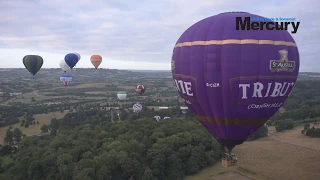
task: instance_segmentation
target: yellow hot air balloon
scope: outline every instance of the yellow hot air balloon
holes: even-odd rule
[[[91,61],[91,62],[95,68],[97,71],[97,69],[101,63],[102,61],[102,57],[99,55],[92,55],[90,59]]]

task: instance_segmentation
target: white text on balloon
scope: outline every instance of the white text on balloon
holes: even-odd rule
[[[187,94],[189,96],[193,96],[192,87],[192,83],[190,82],[186,82],[182,80],[175,80],[177,79],[174,80],[177,88],[179,92],[184,93],[182,94]]]
[[[278,96],[282,97],[289,94],[290,92],[288,90],[290,86],[292,87],[294,86],[294,82],[289,83],[287,82],[282,83],[276,82],[275,82],[273,87],[273,83],[268,83],[267,88],[265,93],[262,93],[263,90],[265,90],[265,86],[260,82],[255,82],[257,83],[253,83],[253,85],[254,87],[252,96],[253,98],[258,97],[260,98],[265,97],[278,97]],[[247,89],[251,87],[250,84],[239,84],[239,88],[243,89],[242,90],[242,98],[240,99],[248,99],[247,92],[248,92]],[[272,87],[273,89],[273,90],[271,89]]]

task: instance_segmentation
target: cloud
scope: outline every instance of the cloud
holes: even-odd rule
[[[71,52],[78,52],[84,57],[93,54],[100,54],[107,59],[128,62],[151,62],[167,64],[170,59],[174,45],[182,33],[193,24],[204,18],[226,11],[243,11],[267,17],[294,17],[301,22],[298,32],[292,35],[299,46],[301,58],[301,69],[306,71],[312,67],[307,64],[315,61],[317,48],[320,44],[320,23],[317,17],[320,0],[291,0],[267,1],[245,0],[241,1],[235,0],[196,0],[164,0],[160,1],[148,0],[134,0],[130,1],[124,0],[88,0],[68,1],[62,0],[48,1],[32,0],[28,1],[20,0],[11,0],[9,1],[0,1],[0,48],[5,49],[26,49],[40,53],[63,54]],[[87,61],[83,66],[92,66]],[[0,66],[4,64],[0,61]],[[55,67],[58,65],[50,64]]]

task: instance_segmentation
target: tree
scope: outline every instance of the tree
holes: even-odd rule
[[[2,155],[6,155],[11,153],[12,147],[11,149],[11,145],[4,145],[0,150],[0,154]]]
[[[146,167],[144,171],[142,176],[142,180],[156,180],[159,178],[157,178],[153,175],[152,170],[148,167]]]
[[[20,129],[19,128],[15,128],[13,134],[14,137],[16,142],[20,142],[21,141],[22,133]]]
[[[8,145],[12,145],[13,141],[13,136],[14,138],[13,133],[10,128],[6,131],[6,136],[4,138],[5,143],[10,144]]]
[[[48,132],[48,128],[49,129],[47,125],[45,125],[45,124],[40,127],[40,128],[42,132]]]
[[[133,156],[129,157],[127,157],[123,164],[123,165],[120,166],[122,167],[124,172],[123,174],[127,176],[127,177],[131,177],[132,176],[137,177],[141,171],[141,168],[142,166],[138,159]]]
[[[305,130],[309,130],[310,128],[310,124],[305,124],[304,127]]]
[[[275,128],[276,128],[276,131],[280,132],[284,130],[288,130],[293,129],[294,125],[294,124],[293,120],[289,119],[287,119],[283,120],[277,121]]]
[[[247,141],[251,141],[264,137],[266,137],[268,133],[268,128],[264,125],[262,126],[247,139]]]
[[[168,173],[168,177],[167,175],[168,180],[172,180],[183,179],[184,173],[183,167],[183,163],[181,159],[175,154],[171,154],[168,158],[168,165],[167,169]]]

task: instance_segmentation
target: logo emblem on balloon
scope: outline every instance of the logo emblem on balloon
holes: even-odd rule
[[[270,70],[273,72],[284,72],[282,71],[289,72],[293,72],[295,68],[295,61],[289,61],[288,58],[288,51],[283,49],[279,51],[281,57],[280,60],[271,60],[270,63]]]

